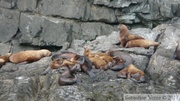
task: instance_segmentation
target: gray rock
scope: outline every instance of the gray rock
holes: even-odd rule
[[[87,42],[84,46],[85,47],[87,47],[91,49],[91,50],[102,51],[106,51],[115,47],[115,44],[119,43],[119,33],[115,31],[113,32],[109,35],[105,35],[97,37],[95,40]]]
[[[157,36],[160,34],[148,28],[135,28],[129,31],[132,32],[130,33],[137,35],[138,35],[148,40],[150,40],[155,41],[157,37]]]
[[[37,0],[18,0],[17,3],[17,8],[21,11],[35,11],[35,10],[37,6],[37,2],[38,4]]]
[[[176,25],[161,25],[157,26],[157,27],[153,29],[153,31],[160,34],[159,39],[158,37],[158,42],[162,43],[157,47],[156,54],[159,55],[170,58],[173,58],[174,54],[177,44],[177,42],[180,38],[179,30],[180,26]]]
[[[106,7],[92,6],[91,9],[89,20],[96,21],[104,22],[109,23],[113,23],[117,22],[116,19],[114,11],[114,9],[111,9]]]
[[[10,40],[11,40],[12,37],[16,34],[18,29],[19,19],[20,14],[19,12],[15,10],[11,10],[5,9],[0,8],[0,42],[6,42]]]
[[[108,35],[114,31],[118,29],[110,25],[102,23],[83,23],[81,24],[82,36],[81,34],[81,39],[86,40],[94,40],[97,36],[104,35]]]
[[[7,8],[14,8],[16,4],[17,0],[1,0],[0,3],[0,7]]]
[[[123,8],[128,7],[132,4],[139,4],[143,2],[143,0],[94,0],[93,4],[100,5],[104,5],[109,7],[118,8]]]
[[[147,69],[147,73],[148,73],[151,79],[162,84],[164,86],[171,87],[175,89],[179,88],[180,86],[178,84],[180,81],[178,78],[179,76],[180,68],[179,70],[180,64],[180,62],[176,60],[174,60],[158,55],[154,54],[151,58]]]
[[[134,62],[133,63],[137,68],[143,71],[145,71],[145,69],[146,69],[149,62],[149,58],[146,56],[140,55],[130,54],[130,55],[132,58]]]
[[[69,21],[62,19],[51,18],[42,16],[25,14],[26,13],[22,13],[21,15],[20,30],[22,34],[21,38],[19,40],[21,45],[22,44],[27,44],[39,46],[59,46],[59,47],[64,45],[64,43],[69,42],[71,42],[73,38],[76,38],[80,36],[79,34],[80,30],[80,26],[79,24],[72,21]]]
[[[51,1],[43,0],[42,1],[40,4],[40,8],[39,6],[40,12],[44,15],[50,15],[59,16],[67,18],[70,18],[81,19],[81,20],[85,18],[86,12],[87,9],[85,9],[89,7],[86,7],[91,5],[88,5],[88,1],[86,0],[73,0],[75,1],[69,0],[55,0]]]
[[[71,46],[71,47],[74,51],[76,53],[83,55],[84,50],[84,46],[85,42],[84,40],[73,40]]]
[[[93,3],[93,4],[100,5],[107,5],[105,6],[109,5],[109,4],[111,0],[94,0]]]
[[[1,75],[0,79],[14,79],[14,77],[23,76],[36,76],[41,74],[48,66],[50,61],[50,57],[45,57],[36,62],[30,63],[25,64],[27,63],[14,64],[12,63],[6,63],[5,66],[4,64],[0,70],[0,75]]]
[[[136,18],[138,17],[134,14],[136,13],[131,13],[133,14],[127,14],[117,17],[119,23],[123,23],[127,24],[138,23],[140,22],[139,18]]]
[[[7,54],[10,50],[11,45],[2,43],[0,43],[0,47],[4,47],[2,48],[0,48],[0,54],[3,55]]]

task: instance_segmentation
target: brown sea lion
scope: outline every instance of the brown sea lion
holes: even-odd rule
[[[112,58],[113,56],[114,60],[116,60],[114,64],[110,69],[113,70],[117,71],[121,70],[125,67],[130,66],[128,65],[133,64],[133,60],[131,56],[127,53],[116,50],[110,50],[106,52],[108,53],[106,54],[109,54]]]
[[[52,53],[48,50],[46,49],[43,49],[39,50],[29,50],[23,51],[16,53],[12,54],[9,58],[10,62],[14,63],[18,64],[16,63],[27,62],[32,62],[37,61],[42,58],[48,56],[52,55],[50,54]]]
[[[145,76],[144,78],[145,73],[141,70],[137,68],[132,64],[129,65],[129,66],[120,71],[119,72],[117,75],[118,78],[129,78],[127,79],[132,78],[133,78],[139,82],[145,82]]]
[[[66,51],[61,51],[61,53],[53,55],[51,58],[52,60],[59,59],[70,59],[77,55],[77,54],[72,52]]]
[[[9,62],[9,58],[12,54],[13,50],[13,44],[12,42],[8,53],[7,54],[2,56],[0,53],[0,67],[6,63],[7,62]]]
[[[131,40],[127,42],[125,47],[127,48],[136,47],[143,47],[147,49],[148,48],[151,46],[156,46],[156,47],[160,45],[160,43],[149,40],[139,39],[135,39],[137,40]]]
[[[92,53],[91,52],[89,48],[84,48],[84,56],[87,56],[89,58],[96,57],[101,59],[105,61],[109,66],[113,66],[111,65],[114,64],[114,60],[113,57],[112,57],[109,55],[105,53],[100,52]],[[97,58],[93,58],[95,59]]]
[[[131,34],[130,32],[129,34],[129,31],[127,27],[128,26],[126,26],[123,24],[119,24],[118,28],[120,29],[119,38],[120,36],[120,47],[125,47],[126,43],[131,40],[140,39],[145,39],[143,37]]]
[[[83,55],[89,57],[102,56],[106,56],[108,54],[100,52],[92,53],[89,48],[84,48],[84,52]]]
[[[70,70],[76,63],[71,62],[70,60],[62,59],[54,59],[56,60],[52,60],[48,67],[45,71],[40,74],[42,75],[46,75],[49,71],[53,69],[57,69],[64,66],[65,67],[69,68]]]
[[[6,55],[2,56],[0,56],[0,67],[6,63],[7,62],[9,62],[9,58],[11,55],[11,53],[7,53]]]
[[[118,57],[115,57],[113,58],[115,62],[114,63],[110,68],[111,70],[116,71],[122,70],[125,66],[124,67],[125,61],[123,59],[117,56]]]
[[[83,72],[87,73],[91,78],[95,77],[95,74],[91,71],[92,69],[93,64],[92,63],[88,57],[79,55],[76,55],[75,57],[70,60],[74,63],[79,63]]]
[[[180,41],[176,43],[178,43],[178,44],[176,48],[175,55],[175,59],[180,60]]]
[[[108,64],[102,59],[98,57],[90,57],[89,59],[95,67],[96,69],[107,70],[108,68]]]

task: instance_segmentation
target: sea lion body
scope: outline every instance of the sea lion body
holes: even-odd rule
[[[90,57],[89,59],[96,68],[97,69],[107,70],[108,68],[108,64],[102,59],[98,57]]]
[[[127,48],[136,47],[143,47],[147,49],[148,48],[151,46],[159,46],[159,44],[160,43],[149,40],[139,39],[135,39],[137,40],[131,40],[127,42],[125,47]]]
[[[9,61],[9,57],[11,56],[11,53],[7,53],[6,55],[2,56],[0,56],[0,67],[5,64],[5,63]]]
[[[75,65],[75,66],[70,69],[69,69],[63,73],[62,74],[59,78],[58,80],[58,84],[61,86],[66,85],[71,85],[76,83],[77,82],[77,78],[76,75],[72,75],[78,70],[79,70],[79,67]]]
[[[131,77],[140,82],[144,82],[145,80],[145,76],[144,78],[145,73],[141,70],[137,68],[132,64],[129,65],[129,66],[120,71],[119,72],[117,76],[117,77],[126,78],[124,77],[128,78],[132,78]]]
[[[118,27],[120,30],[119,36],[120,40],[120,47],[125,47],[126,43],[131,40],[140,39],[145,39],[143,37],[136,35],[132,35],[134,34],[129,33],[129,31],[127,27],[128,26],[123,25],[125,24],[120,24]]]
[[[32,62],[37,61],[42,58],[48,56],[52,55],[50,54],[52,53],[48,50],[44,49],[40,50],[29,50],[23,51],[16,53],[12,54],[9,58],[10,62],[15,63],[28,62]]]
[[[53,55],[51,58],[52,60],[59,59],[70,59],[76,56],[78,54],[71,52],[64,52],[62,53]]]
[[[128,65],[133,64],[133,60],[131,56],[127,53],[116,50],[110,50],[106,53],[108,54],[112,57],[115,58],[119,58],[119,61],[116,60],[113,66],[114,67],[112,67],[109,69],[116,70],[117,71],[118,69],[118,71],[124,68],[125,67],[130,66]]]

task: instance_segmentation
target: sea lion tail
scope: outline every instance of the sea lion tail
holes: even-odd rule
[[[74,75],[74,78],[69,78],[59,77],[58,82],[58,83],[60,86],[67,85],[71,85],[77,82],[77,77],[78,76]]]
[[[42,75],[46,75],[51,69],[50,65],[45,71],[40,74]]]

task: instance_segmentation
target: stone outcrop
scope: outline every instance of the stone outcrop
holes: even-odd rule
[[[147,49],[135,47],[136,48],[121,48],[117,45],[118,41],[118,35],[119,31],[114,31],[108,35],[99,36],[95,39],[91,41],[87,41],[80,39],[74,39],[70,46],[69,51],[75,52],[79,54],[83,54],[83,47],[89,47],[94,52],[98,51],[119,50],[128,53],[132,56],[135,66],[145,72],[146,83],[138,83],[132,79],[123,79],[115,77],[119,71],[106,70],[108,71],[96,71],[95,73],[96,77],[92,79],[86,74],[81,72],[75,73],[78,79],[76,84],[67,86],[59,86],[57,82],[60,75],[61,75],[60,70],[52,70],[46,75],[40,75],[48,66],[51,60],[51,57],[46,57],[36,62],[30,63],[14,64],[9,62],[0,68],[0,93],[1,91],[0,98],[2,100],[12,100],[16,101],[35,100],[42,101],[71,100],[75,101],[94,100],[111,100],[116,101],[123,100],[123,94],[135,94],[139,93],[148,94],[160,93],[161,94],[168,93],[172,94],[180,92],[179,87],[180,80],[179,79],[179,71],[180,64],[179,60],[175,60],[173,57],[176,46],[176,42],[179,38],[179,25],[171,25],[163,24],[156,27],[152,30],[147,28],[135,28],[129,31],[135,34],[137,34],[147,39],[157,41],[161,43],[154,51],[154,46]],[[10,45],[0,44],[2,46],[7,48],[0,49],[0,51],[5,51],[9,50]],[[59,52],[53,52],[54,55]],[[142,32],[139,34],[137,33]]]

